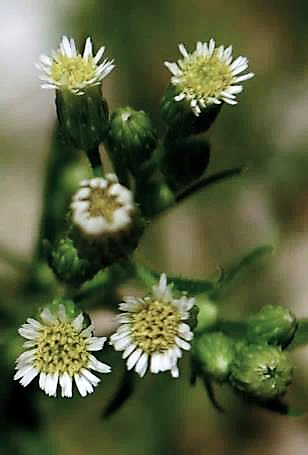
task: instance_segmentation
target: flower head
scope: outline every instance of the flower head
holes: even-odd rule
[[[94,178],[90,180],[83,180],[80,185],[81,187],[74,196],[71,206],[72,216],[72,223],[81,233],[92,238],[108,237],[122,233],[130,229],[133,224],[135,209],[132,194],[127,188],[118,183],[116,175],[107,173],[106,178]]]
[[[240,76],[238,75],[248,68],[248,62],[247,58],[241,56],[237,58],[232,62],[232,46],[225,48],[222,45],[216,48],[214,39],[210,39],[209,43],[197,42],[195,51],[190,55],[183,44],[178,45],[183,58],[176,63],[165,62],[165,66],[172,72],[171,83],[177,87],[177,94],[174,98],[177,102],[186,99],[189,103],[194,113],[198,116],[204,108],[211,104],[219,104],[223,101],[229,104],[236,104],[235,95],[242,91],[242,86],[237,84],[243,81],[252,78],[255,74],[249,73]]]
[[[171,288],[167,283],[166,275],[162,273],[158,286],[154,286],[152,295],[143,298],[125,297],[119,308],[124,312],[117,317],[120,324],[117,330],[111,337],[111,343],[117,351],[123,351],[123,358],[127,360],[127,366],[128,370],[134,369],[142,378],[149,367],[152,374],[170,370],[172,377],[179,377],[177,362],[182,355],[182,350],[190,350],[191,346],[189,342],[193,339],[193,334],[188,324],[182,321],[189,319],[189,312],[194,305],[194,298],[188,298],[184,296],[178,299],[173,299]]]
[[[63,90],[67,90],[77,95],[82,95],[87,88],[99,85],[103,79],[113,70],[114,66],[113,62],[106,59],[99,63],[104,53],[105,47],[101,47],[94,57],[93,55],[92,42],[90,37],[87,38],[84,50],[83,55],[79,54],[77,51],[74,39],[69,39],[65,36],[63,36],[58,50],[52,52],[52,57],[44,55],[40,55],[40,61],[36,66],[42,73],[40,79],[44,81],[41,88],[47,88]]]
[[[39,375],[39,386],[48,396],[56,396],[58,382],[60,385],[62,397],[72,397],[73,379],[82,397],[93,392],[95,386],[100,382],[99,378],[88,370],[92,369],[102,373],[110,373],[111,367],[97,360],[90,352],[102,350],[106,337],[93,337],[93,325],[84,328],[84,316],[80,312],[75,318],[69,315],[64,304],[58,304],[57,310],[53,312],[46,308],[40,313],[40,321],[30,318],[21,327],[18,331],[21,336],[27,339],[23,346],[28,349],[17,358],[16,372],[14,379],[19,380],[23,386],[27,386],[35,377]]]

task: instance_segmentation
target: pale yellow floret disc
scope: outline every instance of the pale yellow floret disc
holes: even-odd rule
[[[96,77],[97,67],[92,58],[84,59],[80,55],[71,57],[58,53],[56,58],[53,62],[51,69],[51,79],[57,84],[71,90],[77,89],[82,86]]]
[[[158,300],[144,302],[146,303],[140,307],[139,311],[131,314],[132,321],[131,328],[131,332],[133,340],[137,347],[142,349],[145,353],[151,354],[155,352],[163,352],[175,345],[175,338],[178,334],[178,328],[181,318],[179,311],[175,305],[171,303],[162,302]]]
[[[113,218],[113,214],[115,210],[121,207],[121,204],[117,200],[116,196],[108,194],[107,193],[106,189],[98,188],[92,188],[89,198],[89,213],[91,217],[95,217],[102,216],[110,223],[112,222]]]
[[[180,77],[180,83],[181,91],[192,98],[204,99],[211,98],[218,98],[222,91],[223,91],[229,87],[233,79],[232,73],[229,66],[216,55],[216,50],[211,57],[207,57],[197,54],[190,55],[190,59],[182,60],[182,74]]]
[[[86,338],[81,335],[70,322],[60,323],[44,327],[40,332],[36,341],[37,345],[34,363],[34,367],[40,371],[47,374],[58,373],[60,374],[66,372],[72,376],[77,373],[82,369],[87,367],[89,356],[87,349]]]

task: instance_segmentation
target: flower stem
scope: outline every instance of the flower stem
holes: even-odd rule
[[[102,177],[103,175],[103,166],[100,155],[99,151],[99,147],[98,146],[93,148],[85,150],[88,159],[93,173],[94,177]]]

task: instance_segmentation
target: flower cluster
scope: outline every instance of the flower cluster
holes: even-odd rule
[[[51,57],[44,54],[40,56],[40,61],[36,66],[42,73],[39,78],[43,81],[42,88],[62,90],[67,90],[77,95],[82,95],[87,88],[100,85],[102,80],[113,70],[114,66],[113,61],[104,60],[103,62],[99,63],[105,51],[105,47],[101,47],[93,57],[93,45],[90,37],[87,38],[84,50],[83,55],[79,54],[77,51],[74,39],[69,39],[64,35],[58,50],[53,52]]]
[[[176,63],[165,62],[165,66],[172,72],[171,83],[177,88],[178,92],[174,98],[176,101],[187,100],[196,116],[198,116],[204,108],[211,104],[219,104],[223,101],[229,104],[236,104],[236,95],[242,91],[243,87],[239,83],[252,78],[254,74],[250,72],[243,75],[238,75],[248,68],[248,62],[247,58],[241,56],[237,58],[232,62],[232,46],[226,47],[222,45],[217,48],[214,39],[210,39],[209,43],[197,42],[195,51],[190,55],[183,44],[178,45],[183,58]]]
[[[177,362],[182,355],[182,350],[188,350],[192,347],[189,342],[193,339],[193,334],[188,324],[182,321],[189,319],[189,313],[194,305],[194,299],[183,296],[178,299],[173,299],[171,287],[167,283],[166,275],[162,273],[158,286],[154,286],[152,295],[140,299],[133,297],[126,297],[119,307],[124,312],[118,316],[119,327],[116,333],[111,336],[111,341],[116,351],[123,351],[123,359],[127,359],[127,366],[129,370],[134,369],[142,378],[150,365],[151,373],[157,373],[170,370],[172,377],[179,377]]]
[[[40,320],[28,318],[26,323],[19,329],[19,334],[27,340],[24,344],[26,350],[18,357],[14,379],[19,380],[23,386],[27,386],[35,377],[39,375],[39,387],[49,396],[56,396],[58,383],[60,385],[62,397],[72,397],[72,386],[74,381],[82,397],[93,392],[95,386],[100,382],[99,378],[88,370],[92,369],[101,373],[109,373],[111,370],[110,366],[97,360],[90,352],[102,350],[106,338],[93,336],[94,326],[90,325],[84,328],[85,319],[81,312],[74,319],[68,315],[64,305],[60,304],[54,313],[46,307],[40,314]]]

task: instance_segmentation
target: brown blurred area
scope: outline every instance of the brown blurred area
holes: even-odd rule
[[[182,42],[192,51],[197,40],[206,41],[213,36],[219,44],[233,44],[234,54],[247,56],[255,78],[245,84],[237,106],[225,106],[210,133],[212,152],[209,173],[241,165],[248,168],[242,176],[211,187],[163,215],[149,227],[137,252],[139,260],[159,271],[196,277],[216,278],[218,266],[227,264],[259,244],[274,244],[274,253],[264,266],[233,286],[220,307],[230,317],[241,317],[265,303],[280,303],[289,307],[300,317],[308,317],[308,54],[307,39],[308,3],[303,0],[290,2],[238,0],[231,2],[207,0],[176,1],[54,0],[2,1],[0,5],[1,68],[0,75],[0,142],[0,245],[27,260],[31,258],[37,235],[45,173],[55,118],[52,92],[40,89],[34,64],[40,53],[56,48],[62,35],[73,36],[81,46],[89,34],[97,46],[106,45],[106,57],[115,59],[116,69],[103,85],[111,109],[127,105],[146,110],[160,128],[159,101],[168,82],[169,74],[162,62],[179,58],[177,44]],[[227,455],[284,455],[308,453],[307,416],[293,419],[272,414],[242,404],[226,390],[218,391],[227,412],[221,415],[212,409],[201,385],[191,390],[187,380],[188,366],[183,362],[181,380],[173,381],[167,377],[149,377],[142,382],[137,392],[116,416],[107,421],[99,420],[100,411],[114,390],[122,368],[115,368],[113,379],[107,378],[92,397],[59,402],[42,396],[40,406],[44,421],[43,431],[53,443],[57,454],[116,455],[128,454]],[[295,382],[289,400],[308,409],[308,348],[302,348],[292,356],[296,363]],[[19,274],[0,257],[0,280],[4,291],[18,284]]]

